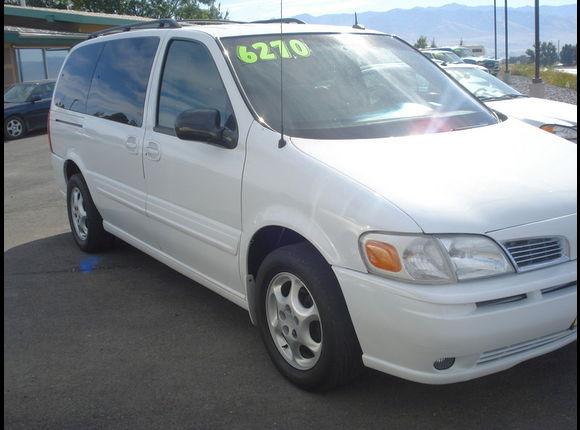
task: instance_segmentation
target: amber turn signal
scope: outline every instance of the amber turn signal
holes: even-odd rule
[[[369,261],[373,266],[379,269],[392,272],[400,272],[402,269],[402,264],[398,252],[394,246],[382,242],[370,240],[364,244],[366,254]]]
[[[555,126],[553,125],[542,125],[540,128],[545,131],[552,133],[556,132],[555,131]]]

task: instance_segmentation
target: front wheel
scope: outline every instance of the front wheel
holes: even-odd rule
[[[330,267],[324,259],[306,242],[278,248],[266,257],[258,272],[257,285],[260,290],[257,306],[258,323],[262,338],[273,363],[284,376],[296,385],[309,390],[326,390],[351,381],[358,373],[361,368],[361,352],[340,287]]]

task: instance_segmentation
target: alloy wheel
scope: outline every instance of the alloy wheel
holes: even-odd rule
[[[77,235],[82,241],[86,241],[88,234],[87,219],[87,215],[86,211],[84,207],[84,202],[82,194],[79,188],[75,187],[72,191],[70,197],[70,209],[74,228]]]
[[[294,274],[283,272],[273,277],[268,287],[266,295],[266,311],[267,323],[273,340],[279,352],[290,365],[299,370],[308,370],[313,368],[319,360],[322,350],[323,335],[321,319],[318,308],[310,292],[304,283]]]
[[[22,121],[16,118],[12,118],[7,122],[6,127],[6,131],[9,136],[13,138],[17,138],[23,134],[24,128]]]

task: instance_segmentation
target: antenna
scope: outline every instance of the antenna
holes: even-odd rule
[[[359,24],[358,21],[358,16],[356,12],[355,13],[355,23],[352,28],[360,30],[366,30],[365,26]]]
[[[282,53],[284,44],[283,37],[283,26],[284,22],[283,15],[283,0],[280,0],[280,58],[280,102],[281,106],[280,110],[281,124],[280,129],[281,133],[281,137],[278,144],[278,148],[282,148],[286,146],[286,142],[284,137],[285,133],[284,124],[284,100],[283,77],[283,57]]]

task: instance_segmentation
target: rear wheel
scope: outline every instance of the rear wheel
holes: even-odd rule
[[[14,116],[5,120],[4,137],[6,140],[10,140],[19,138],[23,137],[26,133],[26,126],[23,120],[19,117]]]
[[[81,250],[90,253],[102,251],[110,247],[114,241],[114,237],[103,229],[102,218],[94,204],[84,179],[81,174],[75,174],[69,180],[67,186],[67,209],[70,226],[75,241]]]
[[[258,272],[257,285],[260,290],[257,304],[257,315],[260,332],[271,359],[280,372],[293,383],[303,388],[311,390],[326,390],[351,381],[358,373],[361,368],[361,352],[340,287],[330,267],[324,259],[308,243],[299,243],[277,249],[266,257]]]

